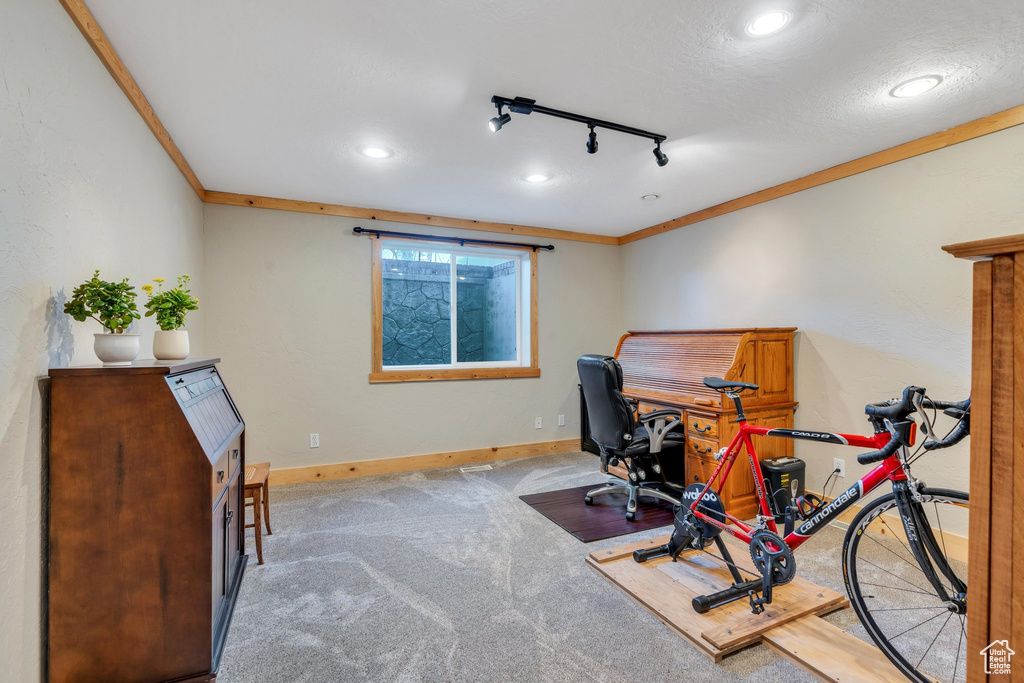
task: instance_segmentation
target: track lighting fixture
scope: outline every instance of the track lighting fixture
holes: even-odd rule
[[[504,124],[508,123],[512,119],[508,113],[501,113],[499,107],[499,116],[491,118],[488,125],[492,133],[499,131]]]
[[[659,167],[663,167],[667,164],[669,160],[667,156],[661,151],[659,142],[653,152],[656,159]]]
[[[664,167],[668,162],[668,158],[660,149],[660,144],[666,140],[666,136],[625,125],[538,105],[535,100],[522,97],[509,98],[495,95],[491,100],[498,110],[498,116],[490,119],[489,125],[492,132],[496,132],[511,119],[510,113],[502,113],[506,106],[511,113],[530,115],[534,113],[543,114],[586,124],[590,131],[586,148],[588,153],[593,154],[599,150],[595,128],[600,127],[652,140],[657,144],[654,152],[658,165]]]

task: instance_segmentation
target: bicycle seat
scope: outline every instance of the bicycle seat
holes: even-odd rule
[[[738,382],[730,382],[720,378],[712,377],[706,377],[702,380],[706,386],[720,392],[741,392],[745,390],[755,390],[760,389],[758,385],[750,383]]]

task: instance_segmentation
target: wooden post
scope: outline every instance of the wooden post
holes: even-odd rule
[[[944,250],[957,257],[975,260],[973,282],[972,383],[968,597],[967,663],[968,683],[986,680],[984,658],[979,654],[992,641],[1008,639],[1010,648],[1024,646],[1024,534],[1015,522],[1018,501],[1024,514],[1024,234],[945,246]]]

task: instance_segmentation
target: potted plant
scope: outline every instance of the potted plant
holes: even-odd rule
[[[182,329],[187,313],[198,309],[199,300],[191,295],[189,288],[190,276],[186,274],[178,277],[178,286],[165,292],[162,288],[165,278],[156,278],[152,281],[158,285],[155,291],[152,284],[143,285],[142,289],[146,292],[149,298],[145,305],[145,317],[155,316],[160,329],[154,334],[153,354],[157,360],[181,360],[188,357],[190,350],[188,332]]]
[[[106,365],[130,365],[139,352],[139,335],[124,332],[132,322],[140,318],[135,301],[136,294],[134,287],[130,285],[127,278],[119,282],[108,282],[99,279],[99,270],[95,270],[92,278],[74,289],[72,299],[65,304],[63,311],[82,323],[88,318],[94,319],[104,327],[104,332],[94,334],[94,350],[98,358]]]

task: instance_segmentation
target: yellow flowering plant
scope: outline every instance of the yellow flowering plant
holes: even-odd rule
[[[191,295],[189,288],[190,276],[185,274],[178,277],[176,287],[165,292],[162,288],[166,278],[153,278],[158,287],[154,288],[152,284],[144,284],[141,288],[150,297],[144,306],[147,310],[145,317],[155,316],[160,329],[166,331],[176,330],[183,326],[187,313],[198,309],[199,299]]]

